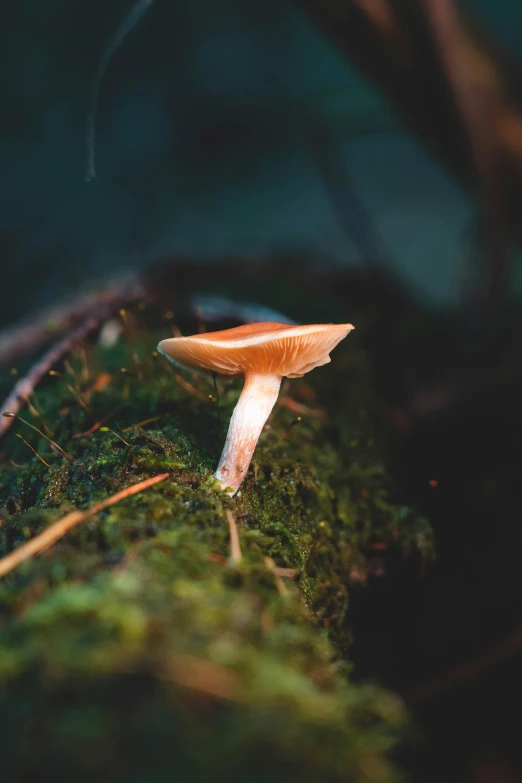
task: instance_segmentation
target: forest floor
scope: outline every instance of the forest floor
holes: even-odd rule
[[[0,579],[0,753],[5,780],[91,779],[95,774],[113,783],[169,780],[286,781],[388,783],[406,778],[423,783],[520,783],[522,766],[517,715],[522,692],[521,527],[519,508],[519,454],[522,443],[521,309],[515,305],[476,324],[465,316],[423,311],[391,280],[315,274],[318,265],[288,261],[272,265],[219,266],[215,271],[176,266],[173,287],[160,284],[156,298],[133,304],[111,322],[121,337],[109,348],[96,332],[40,383],[0,444],[0,556],[8,556],[75,510],[86,511],[139,483],[157,478],[158,483],[86,517],[42,553],[24,560]],[[280,398],[263,432],[245,482],[234,499],[214,489],[212,479],[241,383],[178,372],[155,353],[156,344],[178,327],[186,334],[237,325],[239,315],[205,320],[200,310],[179,303],[196,289],[269,305],[302,323],[353,322],[357,329],[333,351],[331,364],[283,384]],[[8,394],[14,379],[7,371],[0,380],[2,397]],[[35,357],[16,366],[22,376]]]
[[[385,783],[402,778],[393,751],[409,740],[412,729],[403,702],[396,694],[355,674],[350,657],[359,595],[386,574],[388,563],[409,563],[419,577],[434,553],[430,527],[418,513],[394,500],[391,484],[378,449],[368,408],[371,398],[366,355],[354,333],[335,350],[330,365],[284,385],[278,403],[262,435],[245,483],[234,499],[212,488],[211,478],[241,384],[195,376],[168,366],[155,352],[156,343],[172,331],[172,315],[140,303],[124,313],[122,338],[111,348],[95,343],[80,347],[39,386],[21,416],[58,444],[68,457],[19,419],[3,440],[0,468],[0,548],[4,556],[75,509],[85,509],[134,484],[165,472],[167,478],[80,523],[37,557],[28,558],[0,581],[0,752],[5,780],[89,779],[99,774],[107,781],[203,780],[372,781]],[[197,320],[181,324],[185,333],[198,330]],[[242,558],[230,540],[237,528]]]

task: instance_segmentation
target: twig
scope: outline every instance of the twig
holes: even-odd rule
[[[242,561],[242,556],[237,525],[234,517],[232,513],[228,508],[225,512],[228,521],[230,533],[230,552],[231,550],[230,560],[234,563],[238,563]]]
[[[62,537],[72,528],[81,522],[97,513],[166,479],[169,474],[163,473],[130,486],[102,501],[94,504],[84,511],[73,511],[63,517],[41,533],[12,552],[0,560],[0,577],[4,576],[27,559],[42,552]]]
[[[507,661],[522,651],[522,630],[516,630],[508,636],[484,650],[477,656],[461,663],[446,671],[430,680],[414,685],[404,690],[401,694],[408,703],[422,703],[430,701],[457,687],[462,686],[472,681],[485,672]]]
[[[97,316],[99,309],[104,313],[101,321],[124,305],[147,296],[147,291],[137,275],[117,276],[106,284],[101,291],[81,294],[72,298],[64,305],[44,310],[33,320],[11,327],[0,334],[0,367],[15,363],[23,356],[38,349],[53,337],[58,337],[88,318]]]
[[[425,3],[397,0],[388,3],[392,11],[393,35],[381,11],[377,17],[376,7],[384,5],[374,0],[293,0],[294,4],[308,12],[314,22],[340,49],[342,54],[386,95],[399,119],[405,123],[466,187],[476,186],[476,176],[471,156],[462,153],[470,142],[463,136],[461,119],[447,108],[448,92],[441,88],[440,69],[434,61],[425,28],[418,22]],[[467,39],[465,46],[472,46],[477,56],[483,59],[482,67],[488,70],[491,83],[490,97],[499,105],[494,117],[489,113],[479,116],[478,123],[483,126],[493,120],[496,150],[503,160],[500,186],[509,194],[504,204],[507,237],[520,239],[522,224],[519,218],[522,195],[522,147],[520,143],[522,120],[520,108],[520,91],[510,56],[491,32],[485,30],[471,10],[466,14],[462,6],[473,4],[454,2],[459,24],[466,24]],[[443,0],[432,0],[432,6],[444,6]]]
[[[49,308],[41,312],[34,320],[23,322],[7,329],[0,333],[0,366],[7,366],[17,363],[19,359],[76,326],[88,317],[96,315],[100,307],[108,310],[111,315],[130,303],[150,298],[150,292],[137,275],[127,275],[113,278],[100,291],[81,294],[71,298],[67,304]],[[211,323],[225,319],[235,319],[246,323],[265,320],[287,323],[295,323],[284,315],[274,310],[260,305],[235,301],[226,298],[201,294],[191,296],[181,309],[192,314],[197,308],[201,309],[205,319]]]
[[[31,369],[26,376],[17,381],[12,391],[0,408],[0,414],[6,412],[17,414],[35,387],[45,375],[47,375],[54,365],[70,352],[73,348],[110,315],[114,307],[114,303],[98,306],[98,311],[86,320],[71,333],[49,349],[43,356]],[[13,421],[13,417],[0,419],[0,438],[5,433]]]

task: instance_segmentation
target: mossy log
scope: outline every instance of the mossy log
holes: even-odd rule
[[[429,526],[411,510],[392,503],[389,483],[373,439],[364,358],[351,337],[333,354],[333,364],[286,385],[258,445],[247,479],[234,499],[209,486],[240,385],[218,381],[219,401],[212,380],[177,372],[154,354],[154,345],[169,332],[139,307],[126,315],[124,340],[112,349],[92,345],[39,387],[24,418],[45,429],[73,460],[57,455],[49,443],[18,420],[3,442],[0,469],[0,545],[4,556],[74,508],[85,508],[138,481],[166,471],[170,478],[84,522],[38,557],[26,561],[0,582],[0,753],[3,781],[74,780],[129,782],[180,781],[395,781],[402,777],[391,758],[409,723],[401,699],[376,685],[356,682],[350,665],[350,595],[368,580],[376,551],[409,557],[414,550],[427,558],[432,550]],[[242,559],[231,558],[228,510],[238,527]],[[22,435],[38,453],[36,457],[16,435]]]

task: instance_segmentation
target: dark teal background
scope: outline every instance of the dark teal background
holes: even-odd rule
[[[137,268],[166,256],[188,254],[196,260],[302,252],[321,255],[347,266],[376,260],[387,264],[426,302],[456,304],[469,271],[468,241],[474,208],[463,191],[397,122],[383,98],[350,67],[298,9],[277,0],[192,0],[188,2],[157,0],[112,58],[102,84],[98,117],[97,180],[86,183],[85,123],[98,61],[105,45],[133,4],[119,0],[21,0],[3,8],[0,41],[3,116],[0,132],[0,257],[3,279],[0,320],[4,323],[35,307],[61,299],[77,287],[125,268]],[[467,3],[516,56],[522,39],[522,3],[476,0]],[[347,220],[339,219],[307,140],[309,125],[320,129],[321,141],[345,171]],[[360,214],[368,230],[360,232]]]

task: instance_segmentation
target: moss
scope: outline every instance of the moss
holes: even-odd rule
[[[178,375],[153,355],[154,334],[128,339],[126,349],[90,349],[88,375],[76,359],[62,378],[51,377],[37,394],[38,410],[55,439],[75,460],[70,462],[55,455],[49,443],[28,430],[22,433],[52,467],[46,469],[12,433],[6,440],[0,471],[1,544],[4,554],[74,507],[82,508],[150,475],[168,470],[170,479],[109,509],[75,529],[42,556],[25,563],[0,583],[0,749],[7,778],[24,781],[71,775],[86,780],[99,773],[106,781],[223,780],[393,781],[399,776],[389,757],[407,722],[398,699],[376,686],[355,683],[350,676],[350,594],[373,571],[375,550],[407,558],[414,551],[428,558],[431,548],[430,528],[413,511],[394,505],[365,407],[368,393],[363,357],[358,357],[355,341],[336,350],[334,366],[317,371],[286,389],[304,409],[297,424],[295,410],[277,406],[264,432],[242,491],[234,500],[208,487],[239,388],[221,382],[219,407],[211,398],[216,392],[208,379]],[[229,563],[228,508],[238,523],[244,559],[239,566]],[[296,570],[293,579],[280,577],[277,566]],[[90,430],[102,420],[111,431]]]

